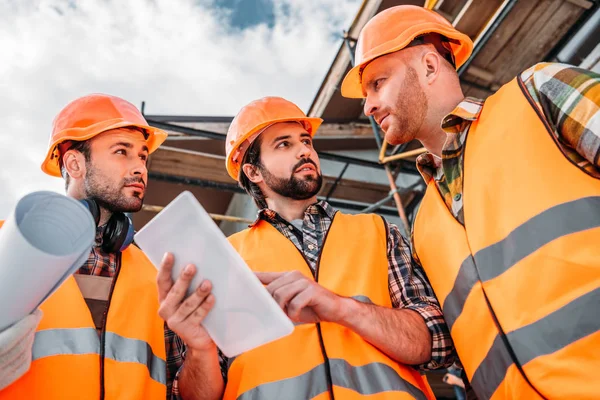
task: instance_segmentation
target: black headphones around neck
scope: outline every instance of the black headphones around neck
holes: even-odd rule
[[[123,252],[133,241],[134,231],[133,224],[130,218],[123,213],[119,212],[114,212],[105,227],[102,234],[102,243],[101,247],[104,252],[110,253]],[[97,227],[100,221],[100,208],[97,202],[93,199],[84,199],[79,201],[90,211]]]

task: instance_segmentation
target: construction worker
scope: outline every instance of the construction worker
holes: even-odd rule
[[[596,372],[600,366],[600,245],[600,179],[599,166],[600,142],[600,75],[564,64],[542,63],[531,67],[498,90],[484,102],[464,97],[456,69],[465,63],[474,48],[471,40],[434,11],[414,6],[396,6],[377,14],[361,31],[356,48],[356,63],[342,82],[341,91],[345,97],[365,98],[364,109],[381,127],[389,144],[401,144],[417,138],[429,152],[418,157],[417,164],[428,186],[413,227],[413,248],[426,272],[444,312],[458,355],[479,398],[595,398],[599,395]]]
[[[230,237],[230,241],[297,327],[291,335],[229,359],[219,355],[217,348],[198,323],[210,310],[215,301],[207,281],[197,289],[205,294],[204,303],[181,301],[192,276],[193,267],[173,285],[171,280],[172,256],[168,256],[158,274],[162,316],[187,345],[187,355],[176,386],[182,399],[300,399],[319,398],[352,399],[365,396],[375,399],[434,398],[426,379],[415,367],[432,368],[445,366],[452,362],[452,347],[440,309],[421,270],[412,268],[409,246],[396,227],[375,214],[347,215],[337,211],[324,201],[316,201],[322,182],[319,159],[312,145],[312,138],[323,120],[316,118],[309,118],[293,103],[278,97],[267,97],[248,104],[235,117],[228,131],[226,145],[227,170],[253,198],[260,210],[257,220],[247,229]]]
[[[158,315],[158,300],[155,287],[156,269],[141,251],[133,243],[133,225],[125,213],[140,211],[142,206],[148,177],[146,165],[148,157],[167,138],[165,132],[149,126],[136,107],[121,98],[100,94],[94,94],[77,99],[66,106],[55,119],[46,158],[41,168],[48,175],[65,178],[67,196],[81,200],[90,209],[98,226],[95,244],[83,266],[40,306],[37,311],[0,334],[0,348],[8,343],[13,346],[0,351],[0,371],[10,373],[0,392],[0,399],[26,399],[49,398],[74,399],[164,399],[170,397],[170,385],[181,363],[180,349],[183,345]]]

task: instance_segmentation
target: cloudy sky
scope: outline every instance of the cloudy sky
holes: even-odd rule
[[[233,115],[247,102],[266,95],[279,95],[294,101],[307,110],[341,42],[340,33],[349,26],[359,6],[360,0],[38,0],[0,0],[0,114],[2,125],[0,132],[0,220],[8,215],[20,197],[35,190],[51,190],[63,192],[63,180],[43,175],[39,166],[45,155],[53,118],[65,104],[82,95],[99,92],[120,96],[139,106],[145,100],[147,114],[204,115]]]

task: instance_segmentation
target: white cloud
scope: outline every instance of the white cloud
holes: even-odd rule
[[[46,189],[62,192],[63,180],[44,175],[39,167],[45,153],[53,118],[63,106],[77,97],[94,92],[102,92],[120,96],[138,105],[145,99],[147,114],[233,115],[247,102],[264,95],[278,95],[286,97],[307,109],[340,44],[335,36],[350,24],[358,6],[359,0],[275,0],[275,25],[271,30],[265,24],[239,31],[228,26],[226,16],[207,3],[189,0],[150,0],[106,1],[40,0],[34,1],[0,0],[0,115],[3,121],[0,136],[0,218],[6,217],[18,198],[30,191]]]

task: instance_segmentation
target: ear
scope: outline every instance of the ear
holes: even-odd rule
[[[438,77],[440,73],[441,67],[441,56],[437,52],[433,51],[428,51],[423,54],[422,60],[422,66],[425,72],[426,82],[430,84],[434,82]]]
[[[262,175],[260,171],[255,165],[249,164],[245,164],[243,165],[242,166],[242,171],[247,177],[250,181],[256,184],[257,184],[263,181],[263,179]]]
[[[82,179],[86,174],[86,169],[85,156],[79,152],[73,150],[69,150],[64,154],[63,159],[63,164],[65,168],[71,179]]]

